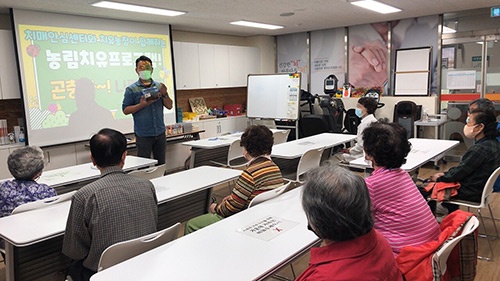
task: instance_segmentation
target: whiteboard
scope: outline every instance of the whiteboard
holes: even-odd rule
[[[401,49],[396,50],[395,88],[394,95],[401,95],[424,96],[428,95],[429,91],[430,77],[430,63],[432,55],[432,47],[421,47],[423,48]]]
[[[278,73],[280,74],[249,75],[247,83],[247,117],[252,118],[297,120],[299,116],[300,82],[300,73]]]

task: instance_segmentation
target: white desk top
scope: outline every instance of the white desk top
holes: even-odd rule
[[[185,196],[207,188],[239,177],[242,171],[238,170],[218,167],[206,166],[202,166],[186,170],[176,173],[150,180],[155,186],[158,202],[159,204]]]
[[[194,147],[192,148],[207,149],[213,149],[221,147],[229,146],[232,142],[238,139],[240,139],[243,132],[238,132],[228,135],[227,135],[216,137],[206,139],[187,141],[188,142],[183,142],[182,145],[189,146]],[[286,130],[276,129],[271,129],[272,133],[279,131],[284,131]]]
[[[82,164],[53,170],[44,171],[41,176],[37,181],[37,182],[46,184],[51,187],[56,187],[75,183],[100,178],[100,171],[91,163]],[[126,158],[123,170],[128,171],[145,167],[148,167],[156,164],[158,160],[131,156],[126,156]]]
[[[93,281],[134,280],[181,280],[185,281],[196,280],[257,280],[262,279],[295,257],[301,254],[319,241],[319,238],[307,229],[307,221],[301,205],[301,188],[299,187],[280,196],[234,215],[200,230],[159,247],[95,274],[91,279]],[[262,240],[236,231],[268,216],[272,216],[299,223],[268,241]]]
[[[414,125],[419,126],[429,126],[433,127],[434,126],[438,126],[442,125],[447,122],[447,120],[446,118],[434,119],[436,118],[432,118],[427,121],[419,120],[414,122]]]
[[[239,139],[240,137],[238,136],[226,135],[224,136],[216,137],[212,138],[183,142],[182,145],[194,147],[193,148],[207,149],[211,149],[228,146],[234,141]]]
[[[0,218],[0,237],[19,247],[34,244],[48,239],[63,234],[65,229],[71,201],[70,200],[47,207]],[[211,167],[204,166],[183,171],[152,180],[155,187],[159,204],[165,202],[208,188],[216,184],[236,178],[241,174],[241,170],[235,170],[217,167]]]
[[[320,134],[304,138],[283,143],[279,144],[273,146],[271,156],[277,158],[292,159],[300,157],[307,151],[312,149],[327,148],[349,142],[356,139],[356,135],[343,134],[329,133]]]
[[[441,154],[446,152],[459,144],[459,141],[453,140],[442,140],[430,139],[416,138],[412,138],[408,140],[412,144],[412,148],[407,157],[407,162],[400,167],[406,171],[411,171],[420,167],[429,161],[433,158]],[[349,164],[354,167],[364,168],[368,167],[363,156],[350,162]]]

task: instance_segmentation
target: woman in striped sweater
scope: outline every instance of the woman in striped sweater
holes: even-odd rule
[[[411,149],[411,145],[408,141],[406,131],[402,126],[396,123],[374,123],[364,131],[363,137],[364,143],[365,159],[372,162],[374,170],[371,176],[365,179],[372,203],[372,211],[374,218],[374,226],[387,240],[396,256],[404,246],[418,246],[430,241],[437,240],[440,233],[440,228],[429,207],[408,173],[400,168],[406,161],[406,157]]]
[[[188,221],[185,228],[185,234],[190,233],[244,210],[255,196],[263,192],[271,190],[284,184],[280,169],[270,158],[271,151],[273,144],[273,134],[268,128],[262,125],[253,125],[246,129],[241,138],[241,145],[243,148],[243,156],[248,160],[247,167],[242,173],[238,180],[231,194],[226,197],[219,203],[212,203],[209,209],[209,213],[199,216]]]

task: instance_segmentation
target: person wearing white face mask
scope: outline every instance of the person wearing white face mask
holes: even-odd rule
[[[145,56],[140,56],[136,61],[136,66],[135,70],[139,78],[136,82],[130,85],[126,88],[122,105],[122,110],[125,115],[132,114],[134,119],[134,131],[136,139],[137,153],[139,157],[150,158],[152,153],[154,158],[158,161],[158,165],[165,164],[166,144],[165,128],[163,108],[171,109],[173,105],[173,101],[169,96],[165,85],[152,79],[153,68],[151,59]]]
[[[362,138],[364,130],[373,123],[378,121],[377,120],[374,115],[375,111],[377,108],[377,102],[374,98],[368,97],[361,97],[358,101],[355,111],[357,116],[361,118],[361,122],[358,127],[357,130],[356,144],[348,149],[343,150],[342,159],[343,161],[348,162],[363,156],[363,140]]]
[[[475,140],[474,145],[468,149],[462,158],[458,166],[450,169],[447,172],[434,174],[431,178],[432,181],[443,182],[460,182],[460,187],[458,194],[452,198],[476,202],[480,202],[483,190],[486,182],[494,170],[500,166],[500,144],[497,138],[498,134],[496,118],[493,111],[477,108],[471,110],[466,124],[463,130],[465,136]],[[458,209],[458,205],[446,203],[442,203],[450,213]]]

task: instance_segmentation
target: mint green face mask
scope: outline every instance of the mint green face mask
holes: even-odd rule
[[[151,78],[152,71],[150,70],[142,70],[144,71],[139,71],[139,75],[140,79],[145,80],[150,80]]]

